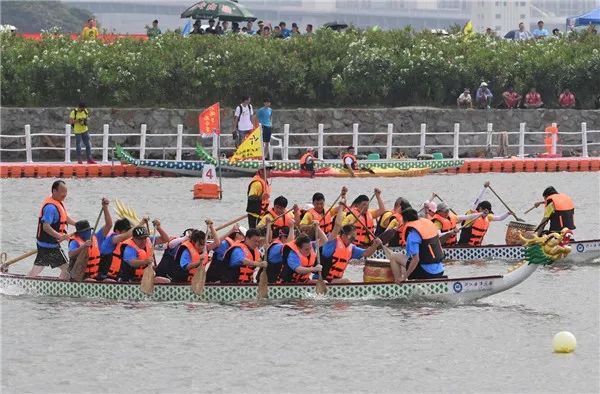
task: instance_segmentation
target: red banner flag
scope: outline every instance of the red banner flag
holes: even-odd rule
[[[220,103],[215,103],[206,109],[200,114],[198,118],[199,126],[199,132],[202,134],[211,134],[213,133],[220,134]]]

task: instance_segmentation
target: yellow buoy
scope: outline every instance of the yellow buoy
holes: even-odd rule
[[[554,352],[559,353],[570,353],[574,351],[576,347],[576,339],[574,335],[570,332],[566,331],[562,331],[555,334],[552,341]]]

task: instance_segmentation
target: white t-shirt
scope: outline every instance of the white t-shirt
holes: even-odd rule
[[[238,117],[238,130],[244,131],[253,130],[252,115],[254,115],[252,105],[249,104],[248,106],[240,105],[237,106],[235,112],[235,116]]]
[[[354,160],[352,158],[348,157],[346,159],[345,157],[344,163],[346,166],[351,167],[354,162]]]

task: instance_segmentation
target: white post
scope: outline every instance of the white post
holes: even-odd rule
[[[147,125],[145,124],[141,124],[140,143],[139,159],[142,160],[145,158],[146,140],[147,129]]]
[[[108,123],[103,125],[102,154],[102,162],[107,163],[108,161],[108,152],[109,146],[108,148],[109,142],[109,127]]]
[[[552,133],[552,137],[551,135],[552,141],[551,154],[555,155],[557,152],[557,143],[558,133]],[[557,123],[552,123],[552,127],[557,127]]]
[[[581,122],[581,130],[582,136],[581,134],[582,142],[582,157],[587,158],[588,156],[588,150],[587,129],[587,123],[583,122],[582,124]]]
[[[357,155],[358,153],[358,142],[359,144],[358,135],[358,131],[359,125],[358,123],[354,123],[353,126],[353,135],[352,144],[354,148],[354,154]]]
[[[386,159],[390,160],[392,157],[393,135],[393,131],[394,127],[393,124],[389,123],[387,129],[387,133],[386,154]]]
[[[524,123],[520,123],[519,136],[519,156],[520,158],[524,158],[525,132],[526,123],[522,122]]]
[[[178,123],[177,128],[176,151],[176,160],[178,161],[182,160],[182,150],[183,130],[183,125]]]
[[[71,161],[71,155],[70,157],[71,151],[71,125],[66,123],[65,128],[65,163],[70,163]]]
[[[454,144],[453,151],[453,158],[458,160],[459,156],[459,140],[460,124],[455,122],[454,127],[454,139],[453,146]]]
[[[220,160],[219,156],[218,158],[219,152],[219,142],[220,135],[216,133],[213,133],[212,136],[212,155],[216,160]]]
[[[25,130],[25,138],[26,158],[26,162],[28,163],[32,163],[32,157],[31,140],[30,125],[26,124],[24,128]]]
[[[283,149],[282,159],[286,161],[288,160],[289,156],[289,128],[290,130],[289,124],[284,124]]]
[[[488,149],[491,148],[491,147],[493,143],[493,124],[491,123],[487,123],[487,136],[486,145]]]
[[[420,128],[420,155],[424,155],[426,151],[426,132],[427,126],[425,123],[421,123]]]
[[[322,124],[318,124],[318,158],[322,160],[323,160],[323,153],[324,135],[324,125]]]

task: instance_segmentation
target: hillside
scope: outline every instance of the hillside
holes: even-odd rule
[[[16,26],[19,32],[37,32],[48,29],[55,26],[61,27],[63,32],[80,32],[84,24],[93,14],[86,10],[67,6],[67,5],[59,1],[2,1],[0,4],[0,24],[8,24]]]

